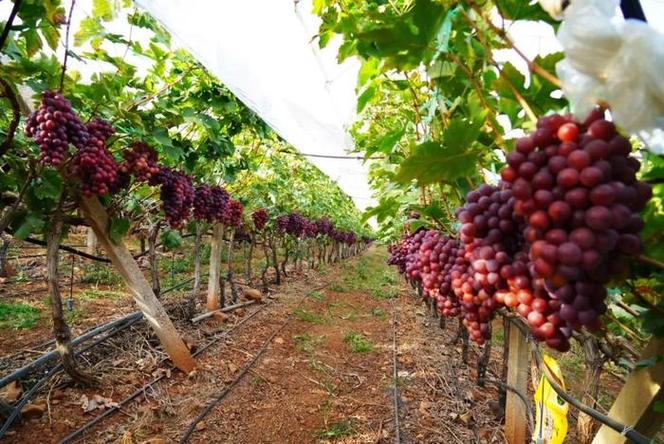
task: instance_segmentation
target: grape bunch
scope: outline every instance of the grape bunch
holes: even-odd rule
[[[55,166],[60,165],[69,153],[69,145],[72,144],[79,148],[86,145],[88,137],[88,131],[78,116],[72,109],[70,102],[59,93],[48,91],[44,91],[39,108],[28,118],[26,126],[26,135],[32,138],[39,145],[41,153],[40,158],[42,162]]]
[[[124,184],[117,181],[117,176],[120,166],[106,146],[105,142],[108,136],[109,129],[101,119],[96,119],[93,132],[88,135],[86,143],[78,149],[73,159],[73,167],[72,171],[81,181],[81,194],[86,197],[90,197],[94,195],[103,195]]]
[[[174,228],[180,228],[191,213],[195,197],[195,190],[190,177],[182,173],[167,167],[162,167],[159,172],[152,179],[152,184],[160,184],[160,196],[165,217],[170,226]]]
[[[95,117],[86,124],[86,128],[91,137],[95,137],[100,140],[106,143],[109,138],[114,134],[114,130],[111,124],[104,120],[98,117]]]
[[[318,233],[318,229],[317,224],[309,220],[305,219],[304,228],[303,233],[305,237],[312,238],[316,237]]]
[[[228,226],[235,227],[239,227],[242,221],[242,214],[244,209],[242,203],[238,200],[230,199],[224,209],[221,216],[221,222]]]
[[[583,122],[575,122],[572,116],[551,115],[540,119],[536,129],[531,135],[517,140],[514,151],[507,156],[508,166],[501,173],[502,179],[509,184],[516,199],[514,210],[528,223],[523,233],[528,244],[526,266],[531,277],[530,289],[518,288],[534,292],[533,296],[523,295],[517,309],[521,315],[527,318],[535,336],[552,346],[569,347],[560,336],[568,340],[573,330],[584,326],[592,330],[601,327],[599,316],[605,312],[606,284],[610,277],[624,272],[626,266],[625,257],[639,254],[641,247],[639,233],[644,224],[639,214],[652,194],[650,186],[635,179],[641,163],[630,155],[631,145],[627,139],[617,133],[614,124],[604,119],[602,111],[595,111]],[[543,310],[546,300],[550,309]]]
[[[147,144],[140,142],[133,142],[130,148],[123,151],[122,156],[124,161],[121,167],[122,171],[130,173],[140,182],[149,182],[151,178],[159,173],[160,168],[157,162],[158,158],[156,151]]]
[[[406,246],[405,273],[408,279],[414,282],[421,282],[421,264],[419,260],[419,251],[424,237],[426,233],[425,229],[420,229],[406,240]]]
[[[452,290],[451,282],[452,278],[452,271],[458,258],[458,245],[456,241],[435,230],[427,230],[422,240],[419,251],[418,265],[420,271],[424,296],[435,300],[439,313],[449,317],[458,316],[460,307],[457,299]]]
[[[195,188],[193,206],[194,217],[199,220],[203,220],[208,222],[213,223],[222,221],[223,215],[226,211],[226,207],[230,198],[226,191],[217,186],[213,187],[203,185]]]
[[[404,234],[398,243],[393,243],[388,246],[389,258],[388,256],[387,264],[397,266],[399,273],[404,274],[406,273],[406,263],[408,251],[408,242],[411,235]]]
[[[460,260],[459,276],[452,281],[452,288],[460,302],[464,318],[463,322],[469,331],[471,339],[482,344],[490,335],[490,324],[495,310],[501,307],[494,295],[500,290],[506,289],[508,284],[503,275],[511,262],[511,258],[520,248],[520,241],[518,221],[514,218],[513,211],[514,200],[511,191],[483,184],[475,191],[468,192],[465,205],[456,212],[461,225],[460,231],[461,249],[460,253],[467,264],[464,270]]]
[[[251,243],[252,239],[250,233],[241,227],[238,228],[236,228],[234,234],[234,238],[235,242],[240,243]]]
[[[328,235],[333,231],[334,227],[331,221],[327,218],[321,218],[315,222],[317,229],[318,234],[323,235]]]
[[[127,172],[126,172],[119,168],[116,173],[116,178],[113,182],[108,185],[109,193],[111,194],[115,194],[119,192],[128,188],[131,182],[131,175]]]
[[[269,217],[267,209],[261,208],[254,211],[251,216],[256,230],[260,231],[264,228],[268,221],[268,217]]]
[[[300,237],[304,233],[305,225],[307,221],[303,216],[298,213],[294,212],[287,215],[282,215],[277,218],[277,230],[281,233],[286,233],[294,237]]]

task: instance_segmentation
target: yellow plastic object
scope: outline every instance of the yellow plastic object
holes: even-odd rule
[[[559,444],[563,443],[568,429],[568,423],[567,416],[569,408],[568,403],[559,397],[544,375],[542,375],[534,397],[536,408],[536,414],[535,427],[532,442],[538,444]],[[556,378],[558,383],[564,388],[564,383],[559,365],[555,359],[547,355],[543,355],[544,364]]]

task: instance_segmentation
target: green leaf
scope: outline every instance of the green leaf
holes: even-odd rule
[[[369,101],[373,99],[376,94],[377,90],[376,84],[372,83],[363,90],[362,94],[358,97],[357,104],[357,113],[361,113],[364,108],[365,108]]]
[[[106,21],[113,19],[113,6],[109,0],[93,0],[93,7],[92,12],[94,16],[99,17]]]
[[[410,219],[408,222],[410,226],[410,230],[414,232],[423,227],[428,227],[429,225],[425,220],[419,219]]]
[[[80,21],[79,29],[74,37],[74,42],[75,46],[81,46],[93,37],[97,36],[102,35],[104,30],[101,24],[95,19],[90,17],[87,17]]]
[[[29,30],[25,31],[22,35],[25,40],[26,44],[26,49],[28,56],[32,57],[35,54],[40,50],[42,46],[42,42],[36,30],[34,28]]]
[[[182,238],[179,232],[171,229],[167,229],[161,232],[161,240],[164,247],[169,250],[174,250],[181,246],[182,242]]]
[[[41,199],[49,199],[56,200],[60,195],[63,188],[63,182],[59,173],[55,170],[51,169],[46,169],[42,174],[37,182],[34,190],[37,197]]]
[[[396,178],[397,182],[406,183],[416,179],[420,186],[438,182],[450,182],[469,174],[477,168],[478,152],[471,147],[472,142],[476,140],[480,132],[481,123],[470,123],[460,119],[454,119],[450,123],[444,134],[442,143],[437,141],[428,141],[417,146],[411,156],[405,159],[397,171]]]
[[[28,214],[19,227],[14,233],[14,237],[21,240],[25,240],[33,232],[44,227],[44,222],[41,218],[36,215],[32,214]]]
[[[130,220],[123,218],[114,218],[110,220],[109,231],[109,237],[113,243],[118,244],[122,241],[122,239],[127,233],[129,229],[130,225]]]
[[[168,133],[167,129],[163,128],[164,127],[159,127],[154,130],[152,134],[156,141],[165,146],[172,146],[172,141]]]
[[[664,401],[658,401],[654,403],[653,407],[653,411],[661,413],[664,413]]]

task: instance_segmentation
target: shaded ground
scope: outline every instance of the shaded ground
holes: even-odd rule
[[[192,420],[208,402],[228,385],[274,332],[289,320],[283,330],[270,342],[264,354],[215,409],[197,426],[190,442],[268,443],[301,442],[387,443],[394,441],[393,319],[397,318],[399,411],[401,442],[503,442],[490,400],[498,399],[495,389],[475,386],[472,351],[469,371],[461,361],[458,345],[445,345],[456,335],[456,324],[440,331],[436,322],[384,262],[385,254],[376,247],[360,257],[316,271],[292,274],[287,284],[277,288],[262,310],[200,356],[198,372],[190,378],[175,372],[90,430],[79,442],[161,443],[177,441]],[[92,389],[52,388],[34,402],[49,404],[46,414],[26,420],[6,442],[54,442],[104,410],[83,411],[82,396],[117,402],[165,369],[158,361],[164,356],[150,347],[153,340],[148,329],[136,329],[95,367],[103,376],[101,386]],[[206,334],[222,330],[251,315],[258,308],[252,307],[233,316],[225,327],[212,321],[195,328],[183,321],[177,324],[200,346],[207,340]]]

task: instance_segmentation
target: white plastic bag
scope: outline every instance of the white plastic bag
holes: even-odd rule
[[[597,100],[606,101],[611,107],[611,113],[617,124],[631,134],[641,134],[652,150],[658,153],[664,153],[664,145],[659,137],[654,137],[655,129],[664,130],[664,36],[643,22],[635,20],[623,20],[616,12],[619,4],[618,0],[574,0],[564,13],[565,19],[558,32],[557,36],[564,49],[565,59],[556,66],[557,74],[562,80],[564,92],[579,114],[586,114]]]

